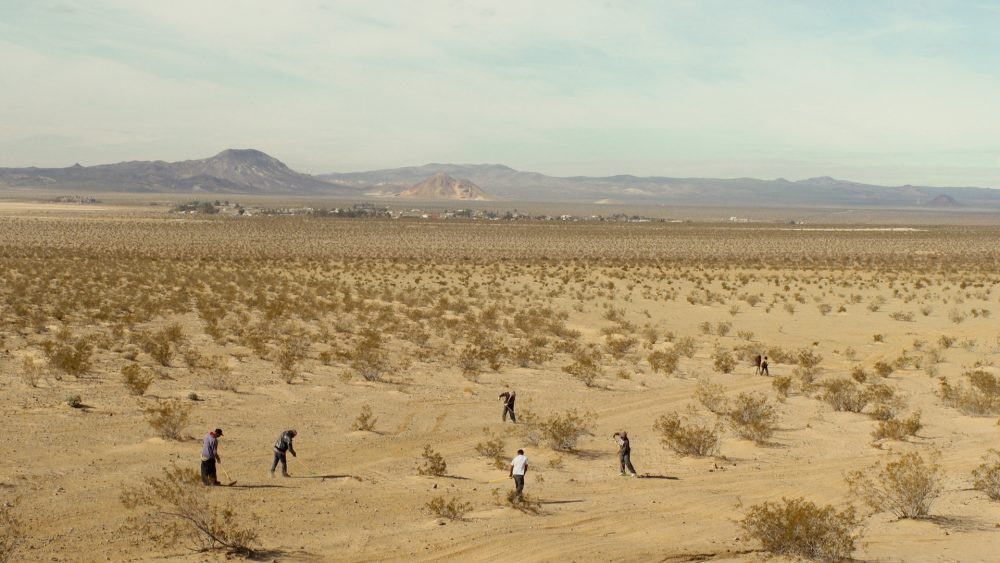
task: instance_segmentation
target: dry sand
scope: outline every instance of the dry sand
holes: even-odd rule
[[[652,425],[659,416],[698,404],[692,394],[700,377],[723,385],[729,394],[756,390],[774,398],[772,379],[756,375],[745,361],[731,374],[715,373],[710,356],[715,343],[730,347],[743,343],[736,331],[751,330],[756,341],[789,349],[810,347],[823,356],[821,378],[848,375],[853,365],[893,359],[921,338],[931,347],[941,334],[965,343],[944,350],[939,374],[953,378],[979,360],[994,374],[1000,355],[1000,323],[992,318],[969,318],[957,324],[947,318],[950,307],[997,309],[996,285],[982,288],[986,299],[966,298],[956,306],[957,285],[946,280],[931,290],[933,311],[910,322],[892,320],[888,312],[916,310],[916,303],[903,303],[883,281],[865,289],[832,287],[833,293],[864,293],[864,300],[841,313],[820,314],[812,297],[841,302],[816,285],[790,284],[807,298],[792,315],[778,306],[766,313],[763,303],[730,314],[728,305],[689,304],[684,298],[696,287],[689,279],[648,276],[644,285],[677,291],[677,300],[647,299],[618,280],[619,289],[611,302],[629,321],[698,338],[698,353],[671,376],[651,373],[642,347],[634,352],[626,380],[609,367],[598,381],[601,388],[588,388],[560,368],[569,362],[563,354],[539,368],[502,367],[471,381],[446,357],[419,361],[380,384],[339,377],[350,369],[343,361],[325,365],[312,352],[295,384],[282,382],[273,363],[255,357],[237,345],[221,346],[205,335],[195,314],[178,316],[193,348],[226,356],[238,382],[239,392],[210,390],[177,360],[151,388],[148,397],[183,397],[193,390],[200,396],[183,442],[155,438],[140,409],[146,400],[127,395],[117,374],[123,360],[111,351],[99,351],[91,375],[78,379],[48,375],[33,389],[17,376],[22,355],[37,352],[33,332],[7,330],[1,366],[4,461],[0,466],[0,499],[19,499],[18,513],[28,530],[16,560],[43,561],[225,560],[224,552],[193,553],[184,546],[161,547],[121,528],[128,514],[117,500],[123,485],[136,485],[171,462],[197,468],[201,436],[218,425],[226,430],[219,449],[226,469],[238,485],[213,489],[210,497],[257,516],[266,561],[478,561],[511,559],[541,561],[760,561],[768,558],[737,524],[752,504],[794,496],[842,507],[849,501],[843,474],[900,452],[940,450],[944,490],[925,520],[897,520],[885,511],[868,517],[855,558],[878,561],[995,561],[1000,543],[1000,505],[971,488],[971,471],[1000,436],[996,417],[971,417],[943,405],[936,393],[938,380],[913,367],[895,371],[886,381],[908,398],[907,412],[920,409],[924,426],[914,439],[873,447],[870,434],[877,424],[865,415],[837,412],[821,400],[795,393],[779,406],[780,422],[772,444],[760,447],[725,430],[719,458],[682,457],[663,447]],[[573,408],[594,412],[594,431],[571,454],[523,442],[513,425],[501,422],[497,394],[511,387],[518,391],[518,408],[541,414]],[[531,462],[525,491],[542,502],[541,515],[525,514],[493,502],[492,491],[513,486],[474,449],[485,437],[484,428],[506,435],[510,457],[523,446]],[[572,295],[554,294],[551,307],[569,312],[568,327],[582,331],[584,342],[603,343],[605,299],[579,303]],[[298,458],[289,457],[291,479],[268,477],[272,442],[286,428],[298,429]],[[474,506],[464,521],[445,521],[426,512],[425,503],[438,496],[457,496]],[[628,430],[640,479],[619,477],[612,432]],[[448,477],[417,476],[423,445],[430,444],[448,461]],[[349,430],[364,403],[371,403],[378,420],[374,433]],[[703,321],[734,323],[728,336],[704,335],[698,328]],[[786,290],[752,276],[743,291],[770,294]],[[503,281],[513,289],[536,286],[529,275]],[[69,394],[80,394],[88,408],[72,409],[63,402]],[[791,375],[793,365],[772,363],[771,375]],[[864,308],[878,294],[888,301],[879,312]],[[156,364],[144,353],[138,360],[147,367]],[[848,346],[857,352],[856,361],[844,357]]]

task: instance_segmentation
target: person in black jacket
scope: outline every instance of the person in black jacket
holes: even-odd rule
[[[511,421],[516,424],[516,418],[514,410],[516,395],[515,391],[511,390],[512,391],[501,393],[498,398],[504,403],[504,408],[502,416],[502,421],[506,421],[508,414],[509,414]]]
[[[282,466],[282,477],[289,477],[287,470],[287,465],[286,452],[290,452],[294,457],[297,456],[293,446],[293,440],[297,434],[296,430],[287,430],[282,433],[274,445],[274,458],[270,472],[272,478],[279,461]]]
[[[637,473],[630,460],[630,455],[631,451],[630,446],[630,442],[626,431],[621,431],[623,432],[613,434],[613,439],[614,437],[619,446],[618,452],[620,464],[620,476],[626,476],[626,468],[630,471],[633,477],[638,477]]]

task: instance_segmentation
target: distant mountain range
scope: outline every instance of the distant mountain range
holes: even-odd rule
[[[133,192],[304,195],[323,195],[363,199],[394,198],[456,200],[497,200],[656,205],[744,206],[920,207],[958,209],[1000,209],[1000,190],[970,187],[878,186],[822,177],[797,181],[744,178],[728,179],[619,176],[597,177],[555,177],[533,172],[519,171],[501,164],[429,164],[421,166],[348,173],[333,173],[314,176],[294,171],[275,158],[254,149],[228,149],[210,158],[170,163],[162,161],[137,161],[85,167],[78,164],[67,168],[0,168],[0,186],[19,188],[41,187],[72,192]]]

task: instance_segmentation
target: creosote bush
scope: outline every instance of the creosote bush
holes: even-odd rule
[[[967,378],[968,383],[960,383],[953,386],[943,377],[939,378],[940,384],[940,394],[944,402],[966,414],[975,415],[987,415],[1000,413],[1000,378],[982,369],[964,371],[963,376]]]
[[[593,426],[590,420],[594,419],[594,414],[587,411],[581,413],[574,409],[563,413],[554,413],[546,419],[532,421],[527,418],[522,426],[527,433],[526,437],[530,443],[545,442],[551,449],[569,451],[574,450],[580,438],[586,435],[593,435]]]
[[[387,354],[383,348],[385,339],[377,331],[369,330],[362,334],[362,338],[350,355],[350,365],[354,372],[367,381],[381,381],[383,377],[391,368]]]
[[[776,429],[777,412],[764,395],[756,393],[740,393],[732,403],[726,415],[731,427],[740,437],[751,440],[759,444],[764,443],[772,436]]]
[[[191,547],[198,550],[223,549],[230,553],[246,556],[253,554],[258,543],[257,520],[255,516],[243,514],[237,509],[214,500],[210,490],[202,485],[199,474],[193,470],[172,466],[164,469],[163,476],[147,478],[142,485],[123,488],[120,499],[124,507],[139,513],[128,518],[127,527],[147,538],[169,547],[186,542]]]
[[[493,489],[492,494],[495,503],[500,506],[510,507],[525,513],[534,515],[541,514],[542,505],[540,501],[526,494],[522,494],[520,498],[516,495],[516,490]]]
[[[442,495],[434,498],[426,504],[427,510],[435,516],[457,521],[464,520],[465,515],[473,509],[472,503],[462,501],[459,497],[453,497],[447,500]]]
[[[688,455],[702,457],[716,455],[719,450],[721,429],[719,424],[712,425],[696,420],[691,417],[684,417],[676,413],[672,413],[662,416],[655,422],[654,429],[661,434],[661,440],[663,444],[680,455]]]
[[[595,348],[581,348],[573,357],[573,363],[567,366],[563,367],[563,371],[573,376],[582,382],[588,387],[595,386],[597,377],[601,374],[600,361],[601,363],[601,352]]]
[[[360,412],[358,416],[352,425],[352,430],[359,431],[373,431],[378,418],[373,415],[373,408],[370,402],[362,405]]]
[[[713,366],[716,371],[727,374],[732,372],[736,366],[736,361],[731,352],[728,350],[721,347],[717,347],[712,354]]]
[[[71,376],[79,377],[87,373],[92,367],[91,357],[93,352],[93,346],[83,337],[73,338],[68,330],[62,330],[56,336],[55,340],[46,341],[42,347],[49,360],[49,365]]]
[[[139,396],[144,395],[153,381],[155,376],[151,371],[143,368],[137,364],[132,363],[126,365],[121,368],[121,373],[124,384],[131,394]]]
[[[506,441],[502,436],[489,433],[488,427],[483,429],[486,436],[486,440],[477,444],[475,448],[479,454],[489,459],[497,469],[503,469],[507,467],[506,456]]]
[[[976,468],[973,472],[973,484],[974,488],[983,492],[992,500],[1000,500],[1000,451],[991,448],[984,456],[983,463]]]
[[[435,451],[429,444],[425,445],[421,456],[422,462],[417,470],[419,475],[444,476],[447,472],[447,465],[442,455]]]
[[[655,374],[661,372],[669,375],[675,372],[678,366],[679,360],[679,354],[674,348],[667,350],[659,350],[651,352],[646,358]]]
[[[905,419],[891,418],[884,420],[880,420],[877,427],[872,434],[873,440],[880,440],[887,439],[900,441],[904,441],[910,436],[914,436],[922,427],[920,411],[916,411],[909,417]]]
[[[161,438],[179,441],[182,437],[181,433],[188,422],[193,406],[176,398],[156,402],[146,407],[144,412],[148,422]]]
[[[825,562],[834,562],[850,560],[858,538],[861,521],[853,507],[838,512],[831,504],[822,507],[801,498],[793,499],[782,498],[780,502],[769,501],[751,507],[740,524],[749,537],[759,542],[764,550],[772,554]]]
[[[845,478],[851,493],[854,497],[877,512],[890,511],[899,518],[916,518],[928,515],[932,503],[940,492],[939,482],[941,474],[941,469],[934,459],[926,460],[917,452],[909,452],[884,465],[880,461],[865,470],[857,470],[848,473]]]

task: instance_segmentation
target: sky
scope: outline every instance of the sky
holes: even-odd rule
[[[0,0],[0,166],[64,166],[138,160],[182,160],[208,157],[226,148],[257,148],[308,174],[355,171],[439,162],[494,163],[554,175],[640,175],[801,179],[825,175],[868,183],[1000,187],[1000,1],[586,0],[325,0]]]

